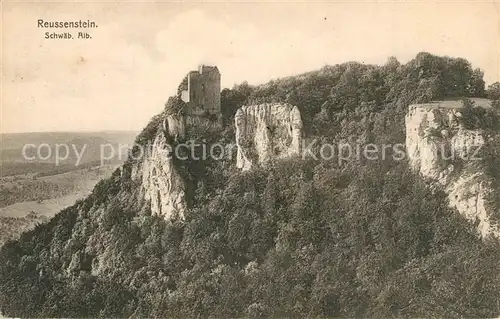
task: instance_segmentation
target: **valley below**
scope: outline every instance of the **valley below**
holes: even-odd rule
[[[36,225],[47,221],[61,210],[74,204],[77,200],[82,199],[89,195],[96,184],[101,180],[109,177],[114,170],[119,167],[125,157],[126,145],[131,145],[136,133],[127,131],[123,132],[57,132],[0,134],[0,245],[10,239],[15,239],[24,231],[31,229]],[[104,146],[114,151],[120,149],[121,153],[116,152],[115,156],[103,162],[101,151]],[[64,154],[64,161],[56,157],[56,148],[62,149],[64,146],[69,150],[80,150],[80,153],[75,152]],[[44,150],[37,153],[42,145],[47,145]]]
[[[21,176],[4,177],[0,181],[0,245],[6,241],[17,237],[20,233],[29,229],[35,225],[46,221],[61,210],[74,204],[77,200],[82,199],[89,195],[96,184],[101,180],[109,177],[114,170],[120,165],[105,165],[81,169],[65,173],[42,177],[34,180],[30,177],[25,175]]]

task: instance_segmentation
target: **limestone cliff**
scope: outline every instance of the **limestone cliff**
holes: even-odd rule
[[[455,105],[445,107],[436,103],[411,105],[406,116],[406,146],[411,167],[418,171],[422,176],[441,186],[448,195],[450,205],[456,208],[462,215],[471,220],[478,222],[478,229],[482,236],[492,234],[496,236],[500,235],[498,223],[491,218],[495,209],[489,202],[490,194],[494,191],[492,186],[491,179],[487,174],[482,157],[488,136],[482,129],[470,130],[465,128],[461,121],[462,113],[461,105]]]
[[[162,216],[168,220],[175,218],[183,219],[186,208],[185,197],[185,188],[184,181],[174,165],[174,161],[172,155],[172,147],[167,141],[165,132],[159,129],[150,148],[146,148],[142,159],[132,166],[131,179],[137,181],[141,184],[141,194],[151,205],[151,210],[152,214]]]
[[[165,117],[165,118],[163,122],[163,131],[166,132],[175,138],[176,136],[177,138],[181,137],[181,138],[185,137],[186,130],[185,127],[186,125],[185,120],[185,116],[181,114],[170,114]]]
[[[216,66],[200,66],[198,70],[189,72],[180,85],[177,96],[169,97],[164,110],[152,123],[146,138],[142,143],[151,143],[150,139],[154,136],[153,144],[146,146],[142,145],[143,156],[135,160],[130,170],[130,178],[141,185],[141,196],[150,203],[152,214],[162,216],[168,220],[175,218],[184,219],[186,208],[186,184],[174,163],[173,152],[175,145],[184,141],[192,130],[202,132],[222,128],[222,116],[220,112],[220,73]]]
[[[302,134],[302,122],[300,113],[297,107],[284,104],[260,104],[262,105],[243,106],[235,113],[236,138],[236,142],[238,149],[236,166],[243,170],[249,170],[253,165],[260,164],[264,164],[274,158],[282,158],[300,153]]]

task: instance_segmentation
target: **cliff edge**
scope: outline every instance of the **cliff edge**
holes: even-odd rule
[[[490,199],[495,190],[483,157],[488,151],[488,141],[492,138],[491,134],[480,128],[467,128],[465,124],[464,108],[463,101],[449,101],[410,105],[405,119],[406,129],[406,145],[410,166],[431,182],[436,184],[443,188],[448,195],[450,206],[454,207],[468,219],[477,223],[478,230],[483,237],[490,235],[500,236],[498,221],[493,218],[497,212],[497,208]],[[478,107],[486,107],[482,105]]]
[[[302,131],[303,125],[299,109],[295,106],[284,104],[261,104],[261,105],[242,106],[235,114],[236,142],[238,148],[236,166],[243,170],[248,170],[253,166],[259,164],[265,164],[271,160],[300,154],[302,138]]]
[[[142,195],[145,200],[150,202],[152,214],[162,216],[167,220],[174,218],[184,219],[184,214],[186,209],[185,194],[185,184],[182,178],[174,164],[172,145],[167,142],[166,133],[160,130],[156,135],[152,144],[151,148],[146,148],[143,160],[136,163],[132,166],[132,170],[131,179],[140,182]]]

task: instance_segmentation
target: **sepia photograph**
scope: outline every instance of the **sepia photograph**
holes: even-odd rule
[[[0,318],[500,318],[500,1],[231,1],[1,1],[0,158]]]

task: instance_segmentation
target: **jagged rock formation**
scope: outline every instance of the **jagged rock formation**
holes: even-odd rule
[[[235,116],[236,136],[236,143],[238,147],[237,158],[237,167],[243,170],[248,170],[254,165],[259,164],[263,164],[274,158],[281,158],[299,154],[301,149],[302,131],[302,122],[300,113],[297,107],[284,104],[260,104],[262,105],[243,106],[237,111]]]
[[[492,220],[491,215],[494,209],[490,204],[488,199],[493,190],[490,178],[487,174],[481,157],[488,137],[482,129],[471,130],[465,129],[460,119],[462,118],[461,105],[458,101],[454,103],[448,102],[446,106],[434,103],[411,105],[406,116],[406,146],[411,167],[418,171],[422,176],[443,187],[448,196],[450,205],[454,207],[467,218],[473,221],[478,220],[478,229],[482,236],[492,235],[500,236],[499,227],[496,221]]]
[[[142,160],[132,166],[131,179],[141,182],[141,192],[143,197],[148,201],[150,201],[152,214],[162,216],[168,220],[175,218],[183,219],[186,210],[185,195],[185,185],[181,176],[174,165],[174,160],[172,156],[173,149],[171,145],[167,143],[166,135],[163,131],[159,131],[156,135],[152,147],[146,149]]]

